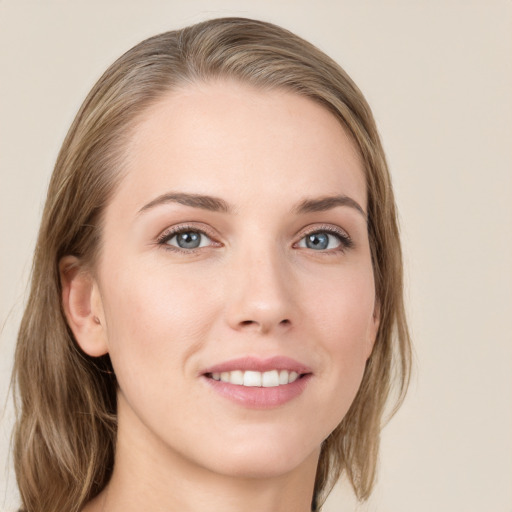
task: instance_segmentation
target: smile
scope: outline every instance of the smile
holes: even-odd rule
[[[199,375],[211,391],[225,399],[244,408],[259,409],[272,409],[280,407],[302,395],[313,378],[313,373],[311,368],[289,357],[279,356],[263,359],[257,357],[247,356],[224,362],[205,369]]]
[[[296,381],[301,376],[295,371],[290,371],[285,369],[281,370],[274,369],[269,371],[262,372],[256,371],[248,371],[238,370],[222,372],[215,372],[206,375],[215,380],[240,386],[251,387],[276,387],[290,384]]]

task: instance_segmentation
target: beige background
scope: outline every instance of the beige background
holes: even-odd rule
[[[147,36],[212,17],[236,15],[261,18],[281,24],[315,43],[342,64],[363,90],[373,108],[392,169],[401,216],[406,259],[408,305],[416,353],[416,373],[406,404],[384,431],[379,481],[371,501],[358,508],[347,489],[341,488],[331,498],[325,511],[428,512],[512,512],[512,6],[512,2],[503,0],[268,1],[163,1],[52,1],[0,0],[0,327],[0,408],[6,397],[16,330],[22,309],[31,257],[47,182],[59,147],[81,100],[105,68],[124,51]],[[7,404],[0,430],[0,510],[12,510],[16,504],[13,473],[7,461],[12,408]]]

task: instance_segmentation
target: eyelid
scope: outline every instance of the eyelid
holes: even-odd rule
[[[335,249],[320,251],[325,253],[343,251],[353,247],[354,243],[347,231],[338,226],[330,224],[319,224],[307,226],[300,231],[297,236],[298,240],[294,243],[294,247],[305,237],[311,234],[325,232],[337,236],[340,241],[340,247]]]
[[[223,244],[217,241],[218,237],[214,231],[209,226],[202,223],[186,222],[186,223],[174,225],[165,229],[157,236],[156,241],[157,245],[164,247],[166,249],[190,254],[195,251],[206,249],[206,247],[191,249],[182,249],[178,247],[169,245],[166,242],[178,234],[189,231],[195,231],[209,238],[210,242],[209,247],[221,247]],[[325,232],[337,236],[340,241],[340,246],[334,249],[329,249],[317,252],[322,253],[331,253],[342,252],[353,247],[354,243],[347,231],[338,226],[330,224],[315,224],[307,226],[300,230],[296,236],[298,240],[293,244],[293,248],[297,248],[298,243],[305,237],[311,234]]]
[[[209,245],[218,247],[222,245],[221,243],[216,240],[217,237],[213,230],[203,223],[197,223],[191,222],[171,226],[167,228],[158,235],[156,239],[156,243],[161,246],[167,246],[164,248],[168,249],[190,253],[196,250],[207,248],[203,247],[194,249],[184,249],[166,244],[167,241],[178,234],[189,231],[192,231],[200,233],[208,238],[212,243]]]

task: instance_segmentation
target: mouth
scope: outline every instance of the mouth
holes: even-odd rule
[[[201,375],[211,390],[230,400],[244,407],[262,409],[273,408],[283,405],[302,394],[313,376],[312,370],[306,366],[290,358],[278,356],[264,360],[252,357],[241,358],[216,365],[203,371]]]
[[[264,372],[247,370],[248,371],[238,370],[219,372],[212,372],[204,375],[208,378],[238,386],[253,387],[262,387],[269,388],[287,385],[292,383],[299,379],[304,377],[307,373],[299,373],[293,370],[282,370],[275,369]]]

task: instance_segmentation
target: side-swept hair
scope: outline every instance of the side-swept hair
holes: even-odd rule
[[[286,30],[269,23],[239,18],[227,18],[211,20],[147,39],[124,54],[101,77],[83,103],[63,143],[49,187],[34,258],[30,294],[19,332],[13,375],[17,420],[14,433],[14,462],[24,510],[28,512],[77,512],[103,489],[112,475],[116,433],[116,381],[108,356],[90,358],[79,349],[63,314],[58,263],[64,255],[74,255],[92,267],[101,241],[102,215],[122,175],[123,153],[129,134],[146,109],[174,87],[221,78],[233,79],[265,89],[281,88],[309,98],[327,108],[347,130],[362,156],[367,187],[368,229],[381,325],[357,395],[347,415],[323,443],[316,478],[312,510],[319,510],[333,484],[345,473],[359,499],[367,499],[374,485],[382,419],[391,390],[395,387],[393,412],[402,403],[409,381],[411,353],[403,300],[402,261],[394,198],[385,157],[370,108],[358,88],[341,67],[314,46]]]

